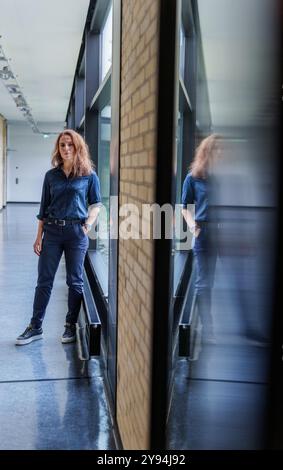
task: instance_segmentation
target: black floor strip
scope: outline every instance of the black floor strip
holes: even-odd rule
[[[264,382],[245,381],[235,380],[221,379],[201,378],[188,377],[190,376],[187,377],[184,377],[186,380],[191,381],[213,382],[229,383],[233,383],[251,385],[257,385],[266,386],[269,384]]]
[[[43,382],[58,381],[77,380],[92,379],[101,378],[102,380],[102,376],[86,376],[84,377],[72,377],[60,378],[56,378],[36,379],[16,380],[14,380],[0,381],[0,386],[1,384],[16,383],[26,383]]]

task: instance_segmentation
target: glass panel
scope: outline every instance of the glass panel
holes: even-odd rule
[[[209,0],[181,0],[184,33],[180,24],[177,38],[180,57],[179,74],[176,84],[180,99],[176,114],[176,141],[172,201],[180,204],[180,193],[183,185],[186,202],[195,204],[196,229],[193,250],[189,250],[185,260],[183,250],[177,249],[178,238],[176,233],[172,253],[171,276],[171,299],[169,325],[169,387],[167,441],[169,449],[264,449],[266,398],[269,358],[274,254],[272,250],[275,233],[262,227],[274,227],[275,220],[274,191],[275,154],[273,122],[268,111],[275,110],[273,102],[274,84],[271,71],[275,55],[266,55],[267,50],[274,53],[276,49],[271,36],[265,39],[266,50],[262,50],[262,39],[267,26],[278,24],[269,2],[251,2],[247,10],[244,0],[219,2],[220,10]],[[188,110],[180,82],[184,76],[185,87],[191,103]],[[194,170],[184,184],[192,160]],[[193,231],[192,220],[185,211],[188,223]],[[267,59],[269,65],[269,80],[265,74]],[[241,23],[241,35],[236,27]],[[184,36],[187,48],[184,53]],[[196,152],[195,144],[200,146]]]
[[[104,208],[100,213],[99,220],[99,228],[97,242],[97,249],[100,254],[104,265],[105,263],[105,272],[108,271],[109,240],[109,207],[110,185],[110,163],[109,165],[110,151],[111,125],[111,106],[107,105],[99,112],[99,135],[98,158],[98,176],[100,181],[102,201]]]
[[[182,171],[183,151],[182,147],[183,139],[183,113],[178,112],[178,116],[177,145],[177,158],[176,179],[176,203],[179,204],[181,203],[182,180]]]
[[[180,29],[180,62],[179,60],[180,65],[179,72],[182,79],[184,80],[185,72],[184,74],[185,66],[185,52],[186,47],[185,36],[183,25],[182,25]]]
[[[101,34],[101,80],[102,82],[111,66],[112,62],[112,6],[111,6]]]

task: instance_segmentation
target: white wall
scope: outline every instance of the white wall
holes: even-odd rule
[[[56,134],[44,139],[42,135],[34,134],[28,124],[20,122],[8,123],[8,140],[7,163],[7,202],[40,202],[42,185],[45,172],[51,168],[51,156],[56,136]],[[63,123],[53,124],[39,124],[39,128],[47,132],[55,131],[59,133],[63,128]],[[18,178],[18,184],[16,184],[16,178]]]
[[[5,185],[6,163],[6,122],[4,118],[0,115],[0,211],[5,204]]]

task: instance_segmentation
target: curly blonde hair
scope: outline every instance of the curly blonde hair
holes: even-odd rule
[[[59,134],[56,140],[54,148],[52,155],[51,163],[53,167],[57,167],[63,165],[63,160],[60,154],[59,147],[59,143],[60,139],[63,135],[67,135],[71,137],[73,143],[75,148],[75,154],[73,163],[72,172],[74,177],[90,175],[93,169],[94,169],[94,165],[91,159],[88,146],[83,138],[78,133],[71,129],[66,129]]]
[[[194,158],[190,166],[190,168],[193,177],[198,178],[204,178],[207,176],[207,172],[209,167],[209,164],[215,150],[216,149],[220,139],[220,136],[216,134],[212,134],[205,138],[204,138],[196,149]]]

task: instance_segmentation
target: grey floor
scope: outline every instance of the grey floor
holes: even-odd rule
[[[268,404],[267,400],[269,364],[269,349],[267,319],[269,312],[262,299],[268,294],[267,287],[257,288],[256,279],[262,271],[254,268],[252,259],[244,272],[246,259],[235,258],[218,262],[212,300],[212,315],[215,337],[215,341],[211,343],[201,338],[201,325],[197,325],[197,337],[191,358],[178,358],[176,364],[173,391],[167,431],[168,449],[211,450],[258,450],[264,447],[265,415]],[[239,282],[235,275],[240,271]],[[230,277],[228,272],[227,265],[230,271]]]
[[[37,258],[32,247],[36,233],[38,205],[9,204],[0,214],[0,423],[0,450],[70,449],[95,450],[115,449],[114,437],[104,391],[101,366],[98,360],[92,360],[88,366],[77,358],[76,347],[73,343],[64,345],[59,341],[63,330],[66,311],[67,289],[65,282],[65,266],[62,258],[56,277],[44,324],[44,339],[25,346],[14,346],[15,338],[26,328],[31,316],[34,291],[37,277]]]

